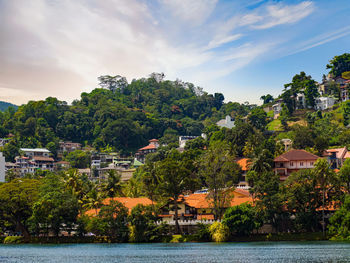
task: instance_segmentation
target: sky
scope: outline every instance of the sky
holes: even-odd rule
[[[318,81],[327,73],[326,66],[329,60],[335,56],[350,52],[350,0],[265,1],[259,0],[76,0],[0,0],[0,100],[19,104],[52,96],[70,102],[80,97],[81,92],[89,92],[98,86],[97,78],[102,75],[124,75],[130,83],[134,79],[146,77],[153,72],[163,72],[167,79],[191,82],[210,93],[220,92],[224,94],[226,102],[230,101],[260,103],[260,97],[268,93],[277,96],[281,93],[284,84],[289,83],[295,74],[304,71]]]

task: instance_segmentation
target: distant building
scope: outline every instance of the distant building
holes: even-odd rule
[[[10,139],[8,138],[0,138],[0,147],[4,147],[8,142],[9,144]]]
[[[44,148],[20,148],[20,152],[24,155],[28,157],[39,156],[49,157],[51,152],[48,150]]]
[[[0,182],[5,182],[5,157],[4,157],[2,152],[0,152]]]
[[[304,150],[297,150],[293,149],[275,158],[274,161],[275,168],[274,169],[276,175],[277,173],[280,177],[280,180],[283,181],[292,173],[298,171],[302,169],[307,169],[314,168],[314,164],[319,157],[315,155]]]
[[[279,100],[278,102],[273,105],[272,104],[272,108],[274,113],[274,119],[277,119],[282,110],[282,100]]]
[[[340,169],[343,165],[346,159],[349,158],[350,158],[350,151],[349,153],[346,147],[342,147],[344,148],[338,148],[325,150],[323,154],[324,157],[326,157],[329,164],[332,169]]]
[[[285,139],[281,139],[279,142],[284,145],[284,151],[286,152],[292,149],[292,145],[293,143],[291,139],[287,139],[287,138]]]
[[[160,146],[159,143],[160,142],[156,139],[151,139],[153,140],[149,140],[149,145],[148,145],[144,147],[139,149],[135,155],[136,159],[142,163],[146,162],[145,161],[145,159],[148,154],[156,152],[158,147]]]
[[[242,159],[238,159],[237,162],[240,166],[242,171],[242,176],[241,174],[240,179],[238,185],[235,187],[243,189],[248,189],[250,188],[247,180],[247,174],[249,170],[249,164],[250,160],[247,158],[240,158]]]
[[[62,159],[64,152],[69,153],[76,150],[81,150],[81,145],[80,143],[76,143],[69,141],[66,142],[63,141],[59,142],[59,148],[57,152],[57,156]]]
[[[298,93],[295,99],[296,99],[296,109],[305,109],[306,107],[306,101],[304,93]]]
[[[315,100],[316,103],[315,108],[317,110],[325,110],[332,107],[335,104],[336,100],[332,97],[320,97]]]
[[[17,167],[18,167],[19,173],[22,177],[23,176],[29,173],[30,174],[34,174],[36,170],[44,170],[53,171],[54,169],[54,160],[50,155],[50,151],[44,148],[20,148],[20,153],[22,153],[22,155],[15,158]]]
[[[179,147],[180,149],[184,149],[187,141],[197,138],[199,136],[179,136]]]
[[[222,127],[228,128],[230,129],[234,127],[235,127],[235,122],[233,118],[230,118],[232,117],[228,115],[224,118],[226,119],[219,120],[216,124],[217,126]]]

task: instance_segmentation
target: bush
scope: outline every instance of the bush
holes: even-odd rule
[[[211,235],[211,239],[215,242],[223,242],[227,241],[230,233],[229,228],[225,225],[220,222],[214,222],[209,228],[209,230]]]
[[[4,239],[3,243],[6,244],[17,244],[24,243],[24,239],[23,236],[8,236]]]
[[[194,235],[194,239],[197,241],[202,241],[206,242],[211,241],[211,237],[209,229],[209,225],[204,224],[200,223],[198,223],[197,226],[198,227],[195,234]]]

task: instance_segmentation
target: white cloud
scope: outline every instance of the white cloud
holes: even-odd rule
[[[267,6],[267,13],[263,16],[265,16],[264,20],[259,24],[255,24],[252,28],[261,29],[265,29],[273,27],[284,24],[291,24],[296,22],[306,17],[311,14],[314,10],[314,5],[311,1],[306,1],[296,5],[283,5],[282,3],[274,5]]]

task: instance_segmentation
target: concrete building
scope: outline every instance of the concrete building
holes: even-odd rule
[[[216,125],[220,127],[223,127],[231,129],[231,128],[235,127],[235,122],[233,118],[230,118],[232,117],[228,115],[224,118],[226,119],[223,119],[217,122]]]
[[[332,107],[335,104],[336,100],[332,97],[320,97],[318,98],[317,98],[315,102],[316,102],[315,109],[318,110],[325,110]]]

